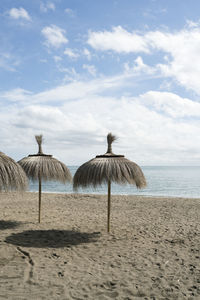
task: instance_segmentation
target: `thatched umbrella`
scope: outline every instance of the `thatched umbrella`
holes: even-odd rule
[[[95,188],[99,185],[104,184],[108,184],[108,202],[107,225],[107,231],[110,232],[110,220],[111,198],[111,181],[120,184],[133,184],[137,186],[137,188],[142,188],[146,186],[146,181],[143,173],[140,167],[135,163],[125,158],[124,155],[117,155],[112,152],[112,144],[117,138],[110,133],[107,136],[108,147],[107,152],[103,155],[98,155],[94,158],[80,166],[77,170],[74,176],[73,183],[73,187],[76,191],[80,186],[84,188],[88,186],[92,186]]]
[[[33,180],[38,180],[39,184],[39,213],[38,220],[40,224],[41,216],[41,196],[42,184],[42,180],[47,181],[51,180],[54,181],[59,181],[63,183],[70,182],[72,181],[71,173],[65,164],[54,158],[50,155],[44,154],[42,150],[42,135],[35,136],[35,137],[39,147],[38,153],[36,154],[29,155],[29,156],[22,159],[18,162],[22,167],[26,173],[28,177],[32,179]]]
[[[0,152],[0,191],[4,191],[15,190],[22,191],[26,189],[28,185],[28,180],[26,175],[24,171],[18,163],[16,162],[11,158],[4,154],[5,153]]]

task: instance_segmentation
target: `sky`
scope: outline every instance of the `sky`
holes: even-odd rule
[[[113,146],[113,153],[122,154],[142,166],[167,165],[189,165],[196,166],[200,164],[200,0],[100,0],[52,0],[48,1],[32,0],[0,0],[0,137],[1,145],[0,150],[16,160],[38,151],[34,136],[43,133],[44,140],[43,151],[54,156],[68,165],[79,165],[99,154],[106,153],[106,136],[110,132],[119,137]]]

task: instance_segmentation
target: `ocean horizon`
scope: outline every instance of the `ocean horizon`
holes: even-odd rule
[[[143,166],[142,169],[147,181],[147,187],[141,190],[132,185],[119,185],[113,183],[111,187],[113,195],[135,195],[152,196],[175,197],[179,197],[200,198],[200,166]],[[52,181],[44,182],[43,180],[42,185],[42,191],[47,193],[74,193],[73,189],[72,184],[62,184],[58,182]],[[89,187],[86,189],[80,189],[76,192],[87,194],[107,194],[107,185],[103,185],[96,188]],[[36,181],[34,182],[30,180],[29,189],[30,192],[38,192],[38,182]],[[68,166],[72,175],[73,176],[79,166]]]

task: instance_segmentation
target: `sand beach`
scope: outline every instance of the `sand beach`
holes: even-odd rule
[[[111,225],[111,234],[106,233],[107,196],[87,194],[54,194],[44,193],[42,197],[42,221],[38,225],[38,194],[28,192],[23,194],[13,193],[0,193],[0,299],[13,299],[17,300],[34,299],[121,299],[200,299],[200,199],[147,197],[137,196],[112,196]]]

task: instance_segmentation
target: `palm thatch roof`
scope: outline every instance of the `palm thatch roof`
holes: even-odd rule
[[[140,167],[135,163],[125,158],[124,155],[117,155],[112,152],[112,144],[116,139],[116,137],[110,133],[107,136],[108,149],[106,153],[102,155],[98,155],[94,158],[85,163],[78,168],[74,176],[73,182],[73,186],[74,190],[77,190],[79,186],[84,188],[88,186],[93,186],[94,188],[102,184],[107,183],[108,187],[108,194],[107,227],[107,232],[110,232],[110,222],[111,200],[111,183],[114,182],[120,184],[131,184],[136,185],[137,188],[142,188],[146,186],[146,182],[145,177]]]
[[[28,182],[27,177],[23,169],[22,169],[20,165],[11,158],[4,154],[5,153],[0,152],[0,191],[2,191],[17,190],[22,191],[26,189],[28,185]]]
[[[67,168],[65,164],[54,158],[50,156],[33,156],[29,156],[24,158],[19,161],[19,163],[27,174],[27,176],[33,180],[38,180],[39,176],[45,181],[59,181],[63,183],[66,183],[67,181],[71,181],[72,179],[69,169]]]
[[[111,157],[101,158],[97,157],[85,163],[79,167],[74,176],[73,187],[76,191],[79,186],[85,187],[89,186],[93,186],[95,189],[99,185],[106,184],[108,181],[117,183],[118,184],[132,184],[137,186],[137,188],[142,188],[146,186],[146,181],[143,173],[140,167],[135,163],[123,157]]]
[[[114,182],[118,184],[131,184],[136,185],[137,188],[142,188],[146,186],[146,181],[143,173],[140,167],[135,163],[125,158],[124,155],[117,155],[112,152],[112,144],[117,138],[110,133],[107,135],[108,148],[106,153],[102,155],[98,155],[94,158],[85,163],[79,167],[74,176],[73,182],[73,186],[74,190],[77,190],[79,186],[83,187],[92,186],[95,188],[100,185],[110,182]]]
[[[41,202],[42,184],[42,180],[44,181],[48,181],[52,180],[55,181],[59,181],[63,183],[66,183],[67,181],[71,182],[72,181],[72,177],[70,172],[66,165],[58,160],[52,157],[52,155],[44,154],[42,150],[42,142],[43,140],[42,135],[37,135],[39,136],[35,136],[39,148],[37,154],[32,154],[22,159],[18,162],[22,167],[26,173],[28,177],[32,179],[33,180],[38,180],[39,186],[39,211],[38,220],[40,224],[41,216]]]
[[[65,183],[72,180],[71,174],[69,170],[65,164],[55,158],[52,157],[52,155],[43,154],[41,145],[43,140],[41,135],[35,137],[39,147],[39,150],[37,154],[32,154],[22,159],[18,162],[22,167],[26,173],[28,177],[32,179],[32,180],[36,180],[40,177],[45,181],[59,181],[63,183]]]

